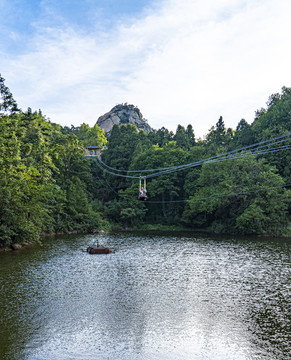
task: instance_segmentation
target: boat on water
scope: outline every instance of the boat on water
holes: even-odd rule
[[[87,248],[87,252],[90,254],[108,254],[112,252],[110,248],[102,246],[90,246]]]

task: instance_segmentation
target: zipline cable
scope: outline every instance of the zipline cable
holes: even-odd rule
[[[231,156],[225,156],[223,157],[220,155],[193,163],[191,163],[181,166],[177,166],[168,170],[162,171],[144,176],[142,177],[146,178],[151,178],[172,173],[173,172],[184,170],[194,167],[209,163],[214,163],[228,160],[232,160],[244,158],[252,156],[262,155],[280,151],[291,149],[291,145],[288,144],[284,146],[262,150],[261,151],[245,152],[234,154]],[[109,174],[120,177],[126,178],[139,179],[141,176],[137,176],[127,175],[121,174],[110,171],[100,165],[96,159],[95,159],[98,167],[103,171]]]
[[[113,172],[108,170],[107,169],[102,167],[99,163],[99,162],[100,161],[95,159],[96,165],[103,171],[109,174],[120,177],[127,178],[138,179],[141,177],[139,176],[135,176],[119,174]]]
[[[202,160],[196,163],[190,164],[186,166],[175,168],[177,169],[163,171],[156,173],[145,176],[148,178],[156,177],[157,176],[169,174],[173,172],[184,170],[201,165],[209,163],[214,163],[223,161],[228,160],[232,160],[239,159],[247,157],[260,155],[275,152],[291,149],[291,145],[288,145],[284,147],[280,147],[263,151],[248,153],[245,152],[240,154],[236,154],[235,156],[229,156],[217,158],[216,159]]]
[[[171,169],[159,172],[160,173],[151,174],[146,177],[149,177],[158,176],[158,174],[162,174],[174,171],[181,169],[198,166],[198,165],[202,165],[203,163],[210,162],[213,160],[219,159],[223,157],[222,156],[228,155],[237,152],[237,153],[242,149],[238,149],[225,153],[221,154],[205,159],[198,161],[194,163],[184,164],[186,165],[177,166],[171,170]],[[253,154],[255,154],[255,151],[260,148],[266,147],[267,146],[271,146],[284,141],[289,141],[291,138],[290,139],[286,139],[281,141],[266,145],[264,145],[255,149],[249,149],[249,151],[254,151]],[[249,152],[245,151],[238,154],[244,154]],[[227,159],[227,157],[224,157],[224,159]],[[233,157],[229,157],[230,160]]]
[[[281,142],[288,141],[291,139],[286,139],[275,142],[273,141],[275,140],[282,139],[291,136],[291,132],[287,134],[283,135],[267,140],[256,143],[237,149],[224,153],[205,159],[203,160],[205,161],[218,158],[219,157],[230,154],[247,150],[248,149],[250,150],[256,146],[260,145],[265,144],[269,144],[261,146],[263,147],[272,146],[276,144]],[[173,170],[173,171],[181,167],[187,167],[192,165],[200,163],[200,162],[201,161],[192,163],[181,165],[162,168],[151,169],[133,170],[124,170],[118,169],[111,167],[106,164],[100,159],[99,160],[100,163],[107,168],[116,172],[137,173],[145,172],[162,171]],[[256,148],[262,148],[260,146]],[[274,142],[270,144],[269,145],[270,142]]]
[[[208,160],[214,159],[218,158],[224,154],[220,154],[206,159],[191,163],[187,164],[174,166],[170,167],[161,168],[144,170],[120,170],[110,167],[103,162],[100,158],[98,159],[101,164],[107,168],[116,171],[120,172],[133,173],[150,172],[163,170],[164,171],[171,171],[169,172],[176,171],[176,170],[190,167],[200,165],[204,163]],[[259,150],[257,149],[273,146],[280,143],[291,140],[291,138],[289,139],[285,139],[271,143],[272,144],[267,144],[260,146],[259,146],[254,149],[251,149],[247,151]],[[235,150],[225,153],[226,154],[229,154],[240,151],[238,150],[240,149],[236,150]],[[242,154],[248,152],[246,151],[239,153]],[[149,177],[149,175],[146,176]]]
[[[107,165],[100,159],[96,162],[97,166],[103,171],[108,174],[125,178],[140,179],[142,176],[137,176],[120,174],[117,172],[134,173],[152,172],[156,171],[155,173],[143,176],[144,179],[172,173],[173,172],[184,170],[205,164],[220,162],[228,160],[233,160],[245,158],[252,156],[263,155],[291,149],[291,144],[284,145],[282,143],[291,140],[290,133],[270,139],[220,154],[198,161],[186,164],[168,167],[154,169],[132,170],[122,170],[113,168]],[[285,184],[287,185],[274,186],[228,194],[223,194],[206,197],[179,200],[159,201],[146,201],[146,203],[156,204],[167,203],[183,203],[187,202],[220,198],[244,195],[273,189],[284,188],[291,186],[291,184]],[[130,201],[139,201],[121,195],[114,190],[106,181],[108,188],[120,197]],[[282,145],[273,147],[281,143]]]

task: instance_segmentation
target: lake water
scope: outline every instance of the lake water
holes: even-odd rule
[[[123,233],[74,236],[65,236],[45,239],[42,247],[37,246],[10,253],[0,254],[0,360],[83,360],[110,359],[141,360],[222,360],[291,359],[290,331],[291,327],[290,284],[290,239],[240,239],[200,236],[193,234],[144,234]],[[113,248],[114,252],[108,255],[90,255],[82,251],[87,245],[98,238],[101,244]]]

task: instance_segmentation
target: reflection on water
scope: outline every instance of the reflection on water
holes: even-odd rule
[[[290,239],[226,239],[185,235],[154,235],[115,234],[107,235],[61,237],[44,241],[44,246],[9,254],[0,254],[0,359],[55,360],[125,359],[132,360],[178,359],[205,360],[289,359],[291,349],[289,340],[290,332]],[[107,255],[90,255],[81,251],[98,236],[101,243],[114,249],[114,253]]]

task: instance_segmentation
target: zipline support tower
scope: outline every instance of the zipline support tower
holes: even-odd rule
[[[90,158],[95,157],[99,158],[101,155],[101,149],[103,149],[99,146],[86,146],[88,147],[84,148],[84,152],[85,152],[84,156]]]

